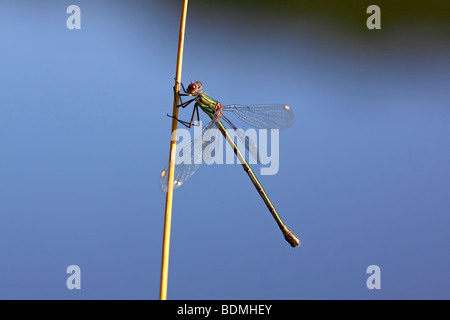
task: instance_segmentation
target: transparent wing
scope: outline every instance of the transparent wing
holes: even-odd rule
[[[265,105],[252,105],[248,106],[242,105],[229,105],[223,107],[223,111],[231,111],[239,118],[245,122],[257,128],[272,129],[285,129],[292,125],[294,121],[294,115],[289,106],[278,104],[269,104]]]
[[[257,145],[249,136],[244,133],[242,129],[237,128],[229,119],[224,116],[222,116],[221,120],[222,120],[227,124],[228,124],[229,128],[233,129],[233,131],[249,153],[257,163],[260,163],[260,160]]]
[[[205,148],[213,143],[218,143],[218,138],[212,139],[215,130],[211,130],[214,126],[214,122],[212,121],[203,127],[202,131],[188,144],[179,150],[177,150],[174,175],[174,190],[190,179],[198,169],[203,160],[202,155]],[[161,172],[160,186],[163,191],[167,193],[168,171],[168,165]]]

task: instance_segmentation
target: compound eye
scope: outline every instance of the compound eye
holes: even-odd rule
[[[191,92],[191,93],[195,92],[197,88],[195,84],[191,83],[188,87],[187,91]]]

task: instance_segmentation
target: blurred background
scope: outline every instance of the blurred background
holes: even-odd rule
[[[296,116],[294,126],[280,133],[280,168],[278,174],[259,178],[285,223],[298,235],[303,245],[293,250],[287,243],[240,165],[204,165],[188,183],[174,192],[168,299],[449,299],[450,194],[450,3],[446,1],[208,1],[190,0],[188,13],[183,64],[183,82],[202,80],[205,92],[225,104],[281,103],[290,105]],[[160,173],[168,161],[172,105],[181,1],[61,1],[1,0],[0,13],[0,299],[158,299],[165,197],[159,186]],[[66,268],[73,264],[81,267],[81,290],[66,289]],[[73,3],[81,7],[81,30],[68,30],[66,8]],[[381,8],[381,30],[368,30],[366,8],[373,3]],[[377,264],[381,270],[381,290],[368,290],[366,267]],[[180,118],[189,119],[191,108],[180,111]]]

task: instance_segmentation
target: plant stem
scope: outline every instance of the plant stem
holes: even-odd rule
[[[169,260],[170,234],[172,210],[173,188],[173,184],[176,150],[176,134],[178,114],[178,107],[179,97],[178,93],[180,89],[181,76],[185,29],[186,19],[187,14],[188,0],[183,0],[182,12],[181,17],[179,35],[178,50],[174,90],[173,111],[171,134],[168,173],[168,181],[166,197],[165,217],[162,254],[161,274],[160,293],[160,300],[167,300],[167,295],[168,270]]]

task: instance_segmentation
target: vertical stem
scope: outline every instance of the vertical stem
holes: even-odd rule
[[[176,132],[177,126],[178,110],[177,106],[179,101],[179,97],[178,93],[180,89],[181,76],[184,39],[188,0],[183,0],[181,19],[179,33],[178,51],[175,81],[173,107],[173,114],[171,134],[168,174],[168,181],[166,199],[165,216],[163,242],[161,272],[160,295],[160,300],[167,300],[167,289],[168,273],[169,257],[170,235],[172,210],[173,188],[174,169],[175,165],[176,147]]]

